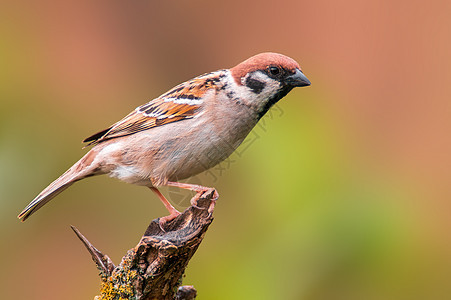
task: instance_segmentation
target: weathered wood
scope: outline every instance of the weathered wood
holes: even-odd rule
[[[197,291],[191,286],[181,286],[183,275],[189,261],[196,251],[213,219],[213,212],[216,199],[214,189],[210,189],[199,198],[196,206],[190,206],[183,213],[173,220],[166,223],[163,230],[160,226],[158,218],[151,222],[137,246],[129,250],[119,265],[115,266],[109,257],[98,250],[72,225],[72,228],[88,250],[100,271],[101,285],[100,295],[96,296],[94,300],[113,300],[126,299],[147,300],[152,299],[191,300],[196,297]]]

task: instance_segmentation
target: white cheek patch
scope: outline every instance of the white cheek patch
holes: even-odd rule
[[[271,82],[265,86],[265,87],[260,94],[261,95],[261,99],[267,99],[271,97],[276,94],[279,90],[281,86],[279,82],[272,80],[274,82]]]
[[[245,77],[241,78],[241,85],[235,84],[234,88],[237,92],[238,97],[244,102],[258,110],[258,111],[265,106],[267,101],[278,92],[281,86],[280,82],[269,77],[262,72],[255,72],[253,73],[248,73]],[[256,80],[263,83],[263,87],[259,93],[255,93],[252,89],[245,85],[249,77],[254,80]],[[233,80],[231,82],[235,83]]]
[[[274,93],[280,88],[280,82],[269,77],[265,74],[262,72],[255,72],[251,74],[248,74],[245,78],[249,76],[253,76],[251,78],[259,81],[265,83],[265,87],[261,92],[266,94],[266,95]]]
[[[249,74],[245,75],[247,76],[241,78],[241,85],[244,86],[245,86],[246,81],[249,76]]]

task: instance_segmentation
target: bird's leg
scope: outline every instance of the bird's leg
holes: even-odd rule
[[[174,182],[168,181],[165,185],[170,186],[177,187],[190,190],[196,192],[196,194],[190,201],[191,205],[197,208],[200,208],[197,206],[197,202],[201,195],[206,192],[214,191],[214,194],[212,198],[212,203],[209,208],[209,212],[213,211],[215,201],[218,199],[219,195],[217,191],[213,188],[210,188],[198,185],[191,184],[185,183]]]
[[[150,188],[158,197],[163,203],[166,208],[169,212],[170,213],[168,216],[162,217],[159,219],[159,223],[160,227],[163,231],[165,231],[163,227],[167,222],[172,220],[181,214],[180,213],[180,212],[171,205],[171,204],[158,189],[154,187],[150,187]]]

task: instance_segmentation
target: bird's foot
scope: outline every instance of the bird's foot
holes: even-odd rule
[[[167,223],[173,220],[181,214],[181,213],[177,211],[173,211],[170,215],[162,217],[159,218],[159,225],[160,229],[164,232],[166,232],[165,228]]]
[[[168,181],[165,185],[170,186],[177,187],[190,190],[196,192],[196,195],[190,200],[191,206],[192,206],[199,209],[205,209],[198,206],[197,203],[200,197],[206,193],[213,193],[212,197],[211,198],[211,203],[208,209],[208,213],[212,213],[215,205],[215,203],[219,196],[218,192],[213,188],[210,188],[198,185],[176,182],[172,182]]]
[[[215,188],[199,187],[203,189],[198,190],[195,196],[190,200],[191,206],[192,206],[198,209],[204,209],[206,208],[199,207],[197,204],[199,198],[205,194],[209,195],[213,194],[211,197],[211,203],[208,209],[208,212],[211,213],[213,212],[216,202],[216,201],[219,197],[219,195]]]

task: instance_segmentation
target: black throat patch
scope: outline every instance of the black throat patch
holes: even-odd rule
[[[288,94],[293,88],[292,86],[284,86],[272,97],[271,97],[268,101],[264,106],[262,110],[258,113],[258,120],[260,120],[272,106]]]

